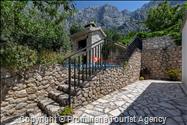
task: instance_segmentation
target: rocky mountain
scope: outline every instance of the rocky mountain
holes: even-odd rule
[[[71,25],[71,24],[75,22],[80,24],[83,25],[84,25],[92,21],[96,22],[97,25],[102,27],[103,28],[112,29],[110,28],[116,29],[121,32],[123,33],[127,33],[131,31],[138,31],[145,30],[145,28],[141,22],[145,20],[149,9],[156,6],[162,2],[163,1],[152,1],[150,2],[145,4],[140,8],[132,12],[125,9],[121,11],[120,11],[115,7],[111,5],[107,4],[99,7],[85,8],[87,9],[80,10],[72,17],[68,20],[70,27]],[[182,1],[170,1],[170,4],[174,6],[174,5],[181,4],[184,2]]]

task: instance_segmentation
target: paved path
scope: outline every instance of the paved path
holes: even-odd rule
[[[168,125],[187,125],[187,96],[183,92],[179,84],[182,83],[172,82],[161,81],[149,80],[139,81],[125,87],[120,90],[116,91],[97,100],[90,104],[79,109],[75,111],[74,117],[80,119],[75,122],[70,123],[67,125],[109,125],[107,124],[116,125],[161,125],[163,124]],[[94,124],[93,119],[97,120]],[[122,121],[123,122],[119,122],[119,120]]]

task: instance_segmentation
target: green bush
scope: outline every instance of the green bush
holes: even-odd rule
[[[61,116],[69,116],[73,114],[73,109],[71,107],[67,106],[63,109],[63,111],[58,114]]]
[[[40,64],[44,64],[48,65],[55,64],[59,63],[59,64],[63,63],[63,58],[64,60],[63,54],[61,53],[56,52],[47,50],[43,50],[39,53],[38,58],[38,63]]]
[[[68,118],[73,115],[73,109],[71,107],[67,106],[60,112],[59,113],[59,114],[62,118],[63,116],[63,121],[60,121],[61,125],[62,124],[68,123],[72,121],[73,120]]]
[[[14,71],[26,69],[34,65],[35,63],[36,65],[37,57],[36,51],[30,49],[26,46],[19,45],[15,43],[9,42],[3,47],[2,46],[1,53],[1,59],[2,67],[5,67],[6,68]]]
[[[122,34],[120,34],[117,30],[113,29],[107,29],[106,31],[105,29],[106,36],[107,34],[107,39],[111,40],[115,42],[119,42],[121,40]]]
[[[128,33],[128,34],[123,36],[120,42],[127,46],[129,44],[133,41],[134,38],[137,34],[137,32],[132,32]]]
[[[9,69],[9,70],[17,72],[17,71],[22,70],[28,69],[28,68],[33,66],[37,64],[43,64],[47,65],[56,64],[62,64],[64,60],[64,55],[65,54],[52,51],[46,50],[42,50],[42,51],[38,53],[34,50],[31,49],[27,46],[23,46],[16,43],[11,42],[7,42],[1,49],[1,56],[0,56],[2,67]]]
[[[138,79],[140,80],[144,80],[144,77],[142,76]]]
[[[124,61],[123,63],[123,67],[126,68],[128,65],[128,61]]]
[[[176,39],[174,41],[176,45],[181,46],[182,44],[182,34],[178,32],[173,32],[169,33],[170,37],[171,35],[173,39]]]
[[[169,76],[170,80],[175,80],[173,81],[179,80],[179,79],[181,72],[179,69],[168,69],[170,70],[166,70],[167,75]]]
[[[59,64],[63,64],[64,60],[64,54],[62,53],[58,53],[57,56],[57,63]]]

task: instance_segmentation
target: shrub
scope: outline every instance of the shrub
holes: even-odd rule
[[[182,42],[182,34],[178,32],[172,32],[168,35],[172,36],[172,38],[176,39],[174,41],[176,45],[181,46]]]
[[[64,111],[62,111],[58,114],[62,117],[60,118],[63,118],[63,120],[61,119],[59,122],[62,124],[68,123],[72,121],[73,120],[68,117],[71,117],[73,113],[73,109],[71,107],[67,106],[62,110]]]
[[[123,67],[126,68],[128,65],[128,61],[124,61],[123,63]]]
[[[46,64],[47,65],[61,63],[59,64],[63,63],[63,58],[64,60],[63,54],[57,52],[46,50],[42,50],[39,54],[38,59],[38,63],[41,64]]]
[[[105,30],[106,36],[107,34],[107,39],[111,40],[115,42],[119,42],[121,40],[122,36],[122,34],[120,34],[117,30],[113,29],[107,29],[109,30]]]
[[[38,63],[41,64],[52,64],[57,63],[57,57],[56,52],[54,52],[46,50],[42,50],[39,54],[38,59]]]
[[[140,80],[144,80],[144,77],[142,76],[138,79]]]
[[[71,107],[67,106],[66,106],[63,111],[59,113],[61,117],[62,116],[68,116],[73,114],[73,109]]]
[[[64,60],[64,56],[63,55],[65,54],[61,53],[58,53],[57,56],[57,63],[59,64],[63,64]]]
[[[36,51],[30,49],[26,46],[19,45],[15,43],[9,42],[8,43],[7,42],[3,48],[2,46],[1,53],[1,61],[2,67],[5,67],[6,68],[14,71],[26,69],[35,64],[36,64],[37,59],[36,52]]]
[[[128,45],[134,40],[134,37],[138,34],[135,32],[129,32],[127,35],[122,37],[120,42],[121,42],[125,45],[127,46]]]
[[[179,80],[180,75],[181,71],[178,69],[170,69],[166,71],[167,75],[169,76],[170,80],[177,81],[175,80]]]

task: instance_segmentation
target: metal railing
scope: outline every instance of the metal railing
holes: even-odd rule
[[[104,70],[108,68],[114,68],[122,66],[119,64],[121,63],[115,63],[115,59],[113,62],[113,57],[108,57],[111,51],[113,51],[109,49],[111,48],[107,48],[107,45],[112,44],[112,46],[114,46],[113,42],[109,40],[105,39],[102,39],[90,45],[71,54],[67,57],[65,58],[64,63],[64,67],[65,65],[68,69],[68,83],[69,105],[71,105],[71,99],[73,95],[73,93],[76,93],[79,89],[80,87],[84,87],[84,82],[89,80],[98,72],[102,70]],[[131,44],[126,47],[126,50],[124,54],[125,55],[124,60],[129,58],[136,47],[137,48],[142,49],[142,43],[140,39],[139,38],[135,38]]]
[[[98,72],[107,68],[113,68],[118,66],[120,65],[116,65],[109,62],[108,63],[107,58],[108,60],[107,53],[108,55],[110,50],[105,46],[109,43],[111,43],[112,42],[106,39],[102,39],[84,48],[79,50],[76,52],[71,54],[67,57],[65,59],[64,64],[68,69],[68,82],[69,100],[69,104],[71,104],[71,96],[72,96],[71,92],[74,91],[75,94],[79,87],[84,87],[84,82],[89,80]]]

